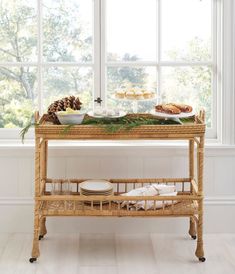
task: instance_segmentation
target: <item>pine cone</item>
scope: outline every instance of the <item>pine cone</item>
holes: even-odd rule
[[[52,121],[56,124],[60,124],[60,123],[55,113],[55,112],[60,111],[65,111],[68,107],[74,110],[80,110],[82,104],[78,97],[77,98],[74,96],[68,96],[70,97],[66,97],[59,100],[54,101],[48,108],[48,113],[49,117],[48,117],[50,121]]]

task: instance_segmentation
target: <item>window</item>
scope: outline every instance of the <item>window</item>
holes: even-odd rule
[[[221,39],[218,34],[219,17],[217,8],[219,0],[86,0],[0,0],[0,128],[22,128],[35,109],[45,112],[49,104],[60,97],[74,94],[79,96],[85,109],[92,108],[96,98],[101,97],[103,106],[119,106],[131,112],[137,109],[141,112],[150,111],[156,102],[183,102],[192,104],[195,109],[205,108],[207,112],[207,126],[210,137],[215,137],[217,128],[217,97],[219,93],[218,69],[219,51],[217,47]],[[121,102],[114,99],[114,93],[118,88],[137,87],[149,89],[156,92],[157,98],[152,101],[140,102],[136,105],[131,102]]]
[[[94,56],[93,55],[94,42],[93,35],[93,0],[22,0],[0,0],[0,84],[1,88],[0,95],[0,128],[8,128],[23,127],[35,109],[39,109],[44,113],[51,102],[61,97],[73,94],[78,94],[82,101],[85,108],[92,108],[93,96],[93,78],[94,74],[93,65]]]
[[[130,12],[133,8],[133,0],[106,0],[106,11],[105,53],[106,59],[105,63],[107,104],[110,106],[120,105],[120,101],[115,100],[112,94],[117,89],[121,87],[139,87],[154,90],[157,96],[156,102],[182,102],[191,104],[197,110],[205,107],[207,114],[207,126],[212,136],[212,129],[215,130],[216,126],[216,119],[213,112],[216,102],[213,98],[216,98],[217,90],[215,85],[216,79],[215,72],[217,65],[214,59],[212,43],[213,34],[215,30],[215,26],[212,21],[213,1],[209,0],[157,0],[141,0],[135,1],[135,5],[134,12]],[[153,107],[153,102],[149,101],[147,102],[139,102],[137,106],[140,112],[148,111]],[[128,110],[132,109],[129,103],[122,103],[123,107]]]

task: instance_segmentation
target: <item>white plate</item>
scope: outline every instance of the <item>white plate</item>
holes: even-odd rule
[[[107,191],[113,189],[113,185],[109,182],[105,180],[89,180],[82,182],[80,185],[80,189],[82,189],[86,191],[87,192],[91,191],[92,192],[102,192]]]
[[[96,193],[100,195],[103,195],[108,194],[113,192],[113,188],[111,185],[109,190],[99,191],[95,190],[97,191],[93,190],[94,191],[85,189],[82,187],[80,187],[80,192],[84,194],[91,195],[95,195]]]
[[[169,114],[155,111],[155,109],[152,109],[150,113],[155,116],[161,118],[187,118],[191,117],[195,115],[195,111],[190,112],[186,113],[187,112],[182,112],[179,114]]]
[[[111,189],[110,191],[106,192],[85,192],[84,190],[80,189],[80,194],[86,196],[92,196],[97,195],[101,196],[100,195],[104,196],[108,196],[113,194],[113,190]]]
[[[115,119],[123,117],[127,115],[127,112],[123,111],[119,111],[119,115],[111,116],[106,116],[96,115],[95,116],[94,111],[90,111],[87,113],[90,117],[97,118],[102,118]]]
[[[134,99],[122,98],[118,98],[114,95],[112,95],[111,98],[116,100],[126,102],[124,101],[134,102],[132,101],[137,102],[142,102],[154,100],[158,98],[158,96],[155,96],[151,98],[143,99]]]

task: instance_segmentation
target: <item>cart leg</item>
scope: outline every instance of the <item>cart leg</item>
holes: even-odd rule
[[[46,217],[42,216],[44,217],[41,217],[40,222],[40,227],[39,240],[40,240],[47,234],[46,223]]]
[[[194,140],[190,139],[189,142],[189,177],[192,181],[194,178]],[[191,239],[196,239],[196,232],[195,219],[194,221],[193,217],[190,217],[189,231],[189,235],[193,238]],[[190,193],[195,194],[191,182],[190,187]]]
[[[35,205],[34,222],[34,236],[33,241],[32,254],[31,252],[32,257],[28,260],[32,263],[35,261],[36,261],[40,254],[39,247],[39,227],[40,229],[39,222],[39,214],[38,212],[39,204],[37,201]]]
[[[190,218],[190,223],[189,230],[189,234],[192,238],[193,239],[195,240],[196,238],[196,227],[194,219],[191,217]]]
[[[204,256],[203,241],[203,221],[202,214],[199,214],[198,219],[197,231],[198,233],[197,246],[196,250],[195,255],[198,257],[199,261],[204,262],[206,260]],[[202,201],[199,202],[202,203]]]
[[[201,198],[198,202],[198,213],[197,232],[197,238],[198,236],[197,242],[197,246],[195,254],[199,259],[199,261],[203,262],[206,260],[204,256],[203,243],[203,176],[204,148],[204,136],[202,137],[200,137],[200,143],[198,146],[197,152],[198,166],[198,196],[201,196]]]
[[[47,168],[48,146],[48,141],[44,140],[41,142],[40,155],[40,178],[46,180],[47,176]],[[47,234],[46,223],[46,218],[45,216],[41,216],[40,220],[40,224],[39,239],[40,240]],[[45,192],[45,186],[44,184],[42,191]]]
[[[31,252],[32,257],[28,260],[32,263],[35,261],[36,261],[40,254],[39,247],[39,239],[40,219],[39,212],[40,202],[37,200],[35,200],[34,219],[34,236],[33,241],[32,254]],[[40,196],[40,155],[40,138],[38,137],[36,137],[35,142],[35,196],[36,198]],[[37,122],[36,116],[35,114],[35,119]]]

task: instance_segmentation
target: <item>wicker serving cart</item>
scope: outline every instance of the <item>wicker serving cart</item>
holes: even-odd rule
[[[35,127],[35,199],[34,222],[34,233],[32,255],[30,262],[36,261],[40,254],[39,247],[39,241],[44,237],[47,232],[46,227],[46,218],[52,216],[115,216],[119,217],[123,216],[148,217],[161,217],[165,216],[174,217],[189,217],[189,233],[193,239],[197,239],[197,246],[195,254],[203,263],[205,260],[203,248],[203,173],[204,151],[205,119],[205,115],[204,111],[200,111],[199,115],[195,116],[194,122],[181,125],[144,125],[128,130],[120,130],[114,133],[109,133],[100,126],[88,125],[77,125],[71,128],[66,134],[61,134],[66,126],[58,125],[54,125],[47,123],[44,115],[40,120],[37,112],[35,115],[36,121],[39,121],[39,126]],[[112,179],[108,180],[114,185],[114,194],[111,196],[82,196],[79,192],[79,184],[86,179],[78,178],[70,179],[72,190],[70,194],[53,195],[52,186],[54,179],[47,178],[48,142],[51,140],[63,140],[134,140],[138,139],[151,140],[187,140],[189,145],[189,174],[188,178],[154,178]],[[120,194],[135,188],[153,183],[159,183],[174,184],[178,192],[177,196],[120,196]],[[146,206],[150,200],[154,205],[151,210],[134,210],[128,206],[121,207],[120,202],[127,201],[143,200]],[[196,145],[197,159],[197,172],[195,172],[194,154]],[[57,181],[63,190],[63,185],[68,181],[57,178],[56,183]],[[161,208],[155,206],[161,203]],[[170,200],[172,205],[168,205]]]

